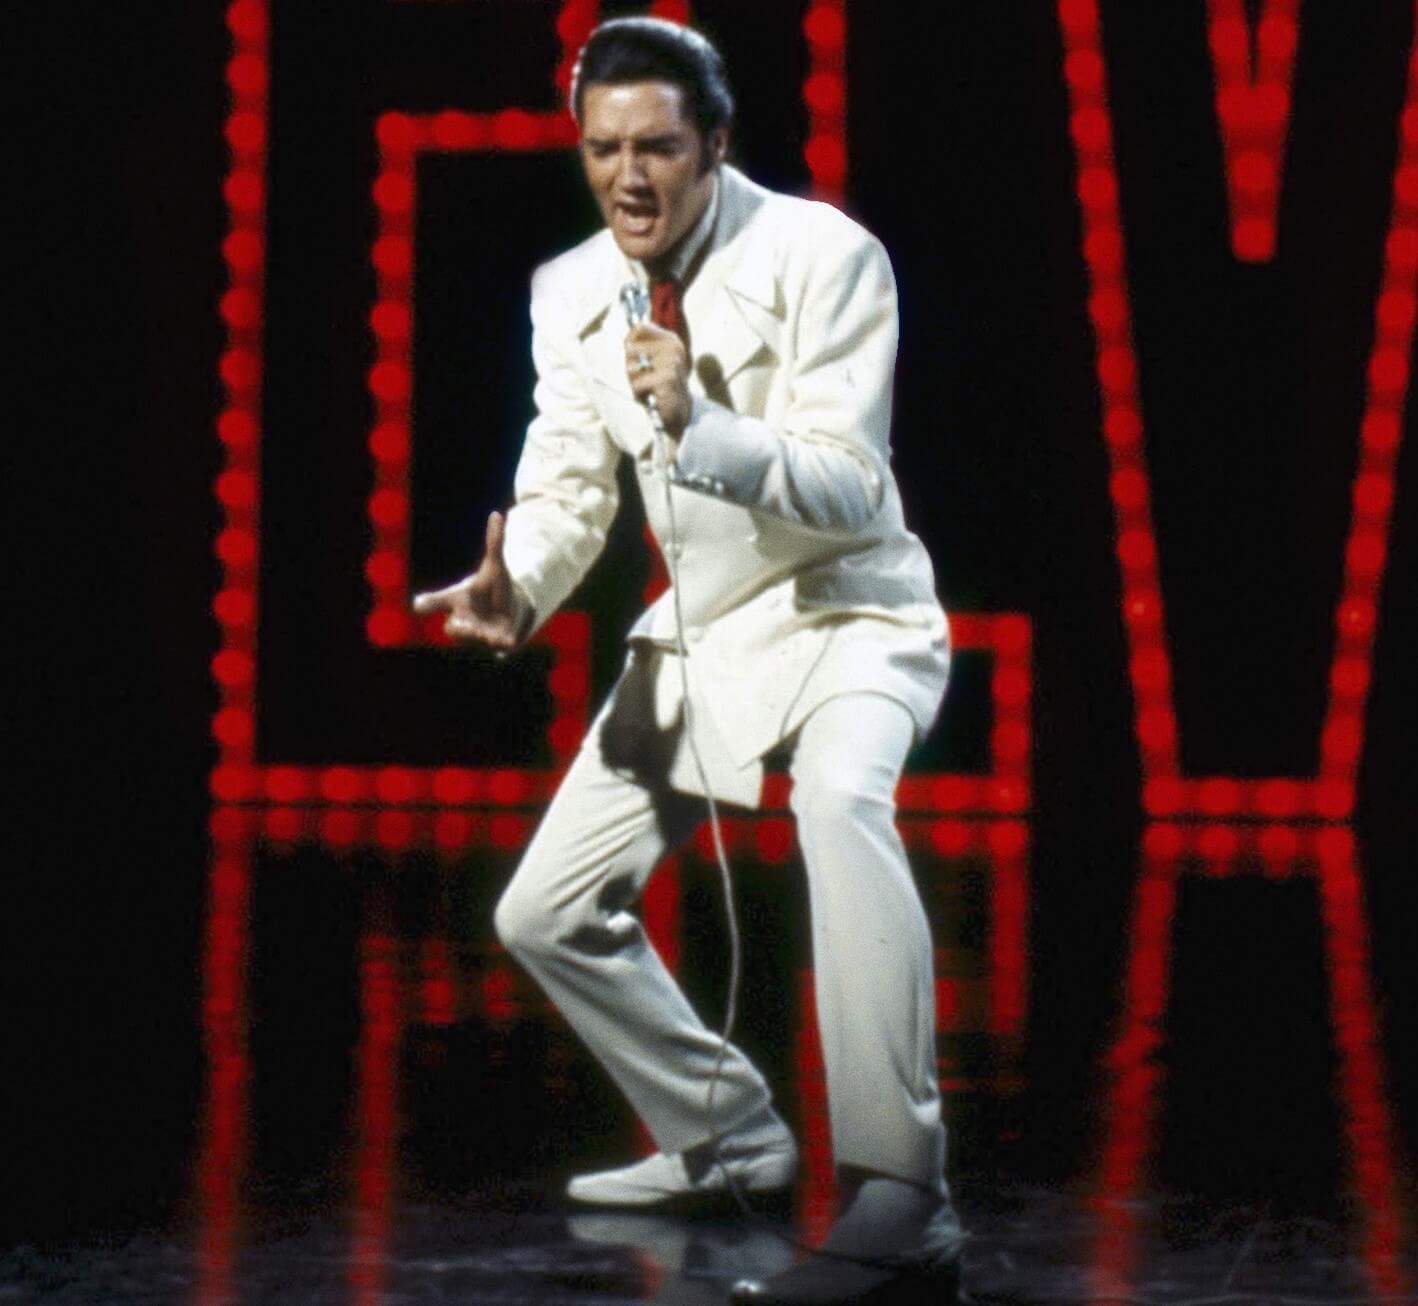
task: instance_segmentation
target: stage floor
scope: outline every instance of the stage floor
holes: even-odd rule
[[[177,912],[165,982],[139,992],[132,975],[155,973],[110,938],[106,956],[123,959],[51,1033],[80,1067],[28,1121],[37,1151],[0,1256],[0,1302],[113,1303],[712,1303],[742,1274],[784,1266],[795,1253],[782,1234],[813,1244],[829,1223],[835,1198],[799,869],[784,825],[746,821],[730,826],[747,952],[741,1041],[760,1064],[805,1149],[791,1220],[654,1219],[571,1211],[559,1195],[569,1174],[631,1158],[648,1144],[602,1074],[491,936],[490,917],[533,815],[225,809],[214,813],[185,943]],[[1248,834],[1225,849],[1146,836],[1117,862],[1010,821],[903,822],[937,945],[939,1036],[953,1187],[971,1233],[964,1280],[981,1303],[1416,1303],[1412,1030],[1407,1025],[1411,920],[1358,889],[1375,853],[1310,837],[1264,847]],[[696,843],[656,875],[644,911],[651,936],[709,1021],[722,1009],[725,944],[715,871]],[[1117,888],[1114,916],[1083,910]],[[149,907],[135,895],[126,920]]]
[[[283,1193],[240,1232],[193,1229],[133,1232],[122,1238],[11,1252],[0,1265],[0,1300],[212,1306],[216,1303],[553,1303],[607,1306],[643,1302],[703,1306],[727,1301],[727,1288],[738,1276],[784,1267],[796,1254],[782,1236],[795,1233],[789,1222],[701,1219],[567,1212],[536,1190],[513,1188],[437,1200],[392,1200],[376,1227],[351,1212]],[[963,1277],[974,1301],[988,1303],[1216,1303],[1364,1303],[1413,1301],[1411,1268],[1381,1285],[1345,1223],[1294,1214],[1279,1217],[1261,1207],[1193,1200],[1132,1200],[1123,1209],[1076,1194],[970,1181],[959,1186],[961,1205],[972,1232]],[[1112,1256],[1121,1223],[1129,1227],[1126,1265]]]

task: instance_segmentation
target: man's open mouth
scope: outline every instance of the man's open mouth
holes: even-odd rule
[[[615,209],[617,225],[626,233],[633,236],[645,236],[650,233],[659,214],[658,206],[651,203],[645,203],[621,201],[616,204]]]

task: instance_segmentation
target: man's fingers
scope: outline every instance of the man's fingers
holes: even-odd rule
[[[625,349],[625,366],[632,385],[638,389],[640,383],[652,378],[658,382],[684,376],[688,369],[688,358],[682,342],[671,333],[656,328],[655,338],[638,339],[633,335],[627,338]]]
[[[417,614],[443,612],[449,614],[445,626],[468,620],[472,614],[472,588],[468,580],[443,590],[424,593],[414,596],[412,603],[413,611]]]
[[[642,362],[648,362],[652,366],[668,360],[668,352],[664,346],[658,342],[648,341],[642,342],[628,341],[625,350],[626,367],[632,372],[649,370],[641,366]]]
[[[415,613],[424,614],[440,611],[452,611],[457,597],[462,590],[462,583],[441,590],[422,592],[413,597],[412,606]]]
[[[656,323],[650,322],[643,322],[632,327],[625,337],[627,346],[645,347],[656,343],[678,338],[675,333]]]
[[[485,537],[485,557],[491,558],[501,566],[503,560],[503,550],[505,535],[505,519],[500,512],[491,512],[488,518]]]
[[[444,621],[444,632],[452,639],[474,639],[497,651],[511,651],[515,645],[512,636],[498,625],[485,622],[469,613],[454,613]]]
[[[441,611],[466,615],[470,609],[470,590],[478,572],[452,585],[438,590],[422,592],[412,597],[413,612],[421,615]],[[502,557],[505,535],[505,520],[503,514],[494,511],[488,519],[485,537],[485,561],[490,556],[499,567],[504,566]]]

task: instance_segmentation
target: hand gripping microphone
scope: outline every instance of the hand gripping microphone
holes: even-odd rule
[[[650,319],[650,301],[648,289],[636,281],[631,281],[622,286],[620,297],[627,320],[632,327],[639,325]],[[669,476],[668,434],[660,414],[656,397],[651,393],[645,400],[654,430],[655,465],[657,471]]]

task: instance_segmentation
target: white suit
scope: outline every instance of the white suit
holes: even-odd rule
[[[946,673],[945,625],[927,553],[906,527],[888,456],[896,342],[896,293],[889,261],[879,242],[831,206],[771,193],[724,166],[714,232],[682,303],[691,332],[693,413],[678,450],[675,500],[681,597],[700,719],[733,765],[715,768],[711,781],[723,796],[756,806],[760,758],[829,696],[868,689],[900,700],[923,735],[938,709]],[[625,321],[618,292],[631,274],[606,229],[537,271],[532,300],[537,414],[528,431],[507,526],[506,560],[541,622],[561,604],[599,552],[617,507],[616,464],[622,454],[633,457],[649,520],[663,551],[673,547],[652,456],[653,432],[647,409],[632,396],[624,361]],[[666,594],[638,620],[630,636],[673,644],[673,596]]]
[[[505,560],[540,623],[558,608],[599,553],[617,507],[616,462],[632,456],[653,531],[678,563],[696,735],[717,796],[757,804],[764,754],[785,740],[792,744],[793,804],[811,888],[816,983],[836,1159],[943,1190],[944,1141],[936,1082],[930,937],[894,822],[893,791],[911,739],[928,729],[943,694],[948,660],[945,624],[926,551],[906,528],[888,454],[897,325],[894,279],[881,243],[832,207],[769,192],[723,166],[708,240],[683,294],[690,337],[692,416],[676,449],[676,539],[671,540],[649,415],[629,389],[619,291],[632,272],[605,230],[536,272],[532,305],[537,414],[528,431],[507,523]],[[644,613],[630,634],[635,655],[563,783],[497,911],[498,933],[539,980],[629,1097],[663,1150],[680,1151],[710,1137],[704,1100],[717,1046],[650,949],[631,909],[653,866],[703,818],[683,745],[672,594]],[[715,1092],[715,1125],[721,1132],[762,1107],[768,1092],[756,1069],[734,1049]],[[628,722],[631,745],[616,743]]]

